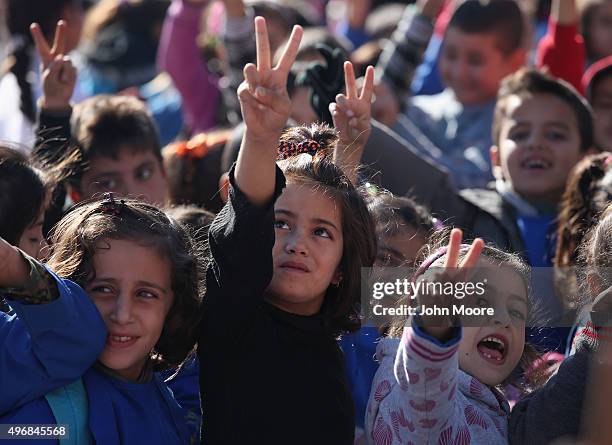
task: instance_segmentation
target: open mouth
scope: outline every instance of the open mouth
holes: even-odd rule
[[[525,160],[521,163],[521,167],[528,170],[535,171],[541,171],[550,169],[552,167],[552,163],[548,161],[541,158],[530,158]]]
[[[502,336],[487,336],[477,343],[477,348],[481,356],[488,361],[495,364],[502,364],[505,360],[507,348],[507,342]]]
[[[134,344],[139,337],[131,336],[108,335],[107,340],[107,345],[117,348],[129,347]]]

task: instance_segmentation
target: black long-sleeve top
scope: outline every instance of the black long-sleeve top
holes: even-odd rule
[[[274,243],[274,203],[284,188],[285,182],[282,172],[277,168],[275,193],[269,203],[262,207],[254,207],[237,187],[230,172],[231,189],[229,201],[215,219],[210,229],[209,238],[212,260],[207,269],[207,289],[204,301],[198,349],[200,365],[200,387],[203,412],[202,443],[207,445],[226,444],[352,444],[354,433],[354,407],[346,379],[343,358],[335,340],[319,315],[302,316],[286,312],[266,302],[264,295],[273,273],[272,250]]]

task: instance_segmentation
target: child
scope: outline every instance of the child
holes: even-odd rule
[[[70,424],[72,432],[91,437],[97,444],[136,443],[189,443],[189,438],[183,413],[165,385],[154,372],[180,365],[193,347],[199,314],[199,268],[191,240],[186,231],[154,207],[134,201],[115,201],[112,195],[105,200],[80,205],[65,216],[55,229],[52,239],[52,252],[48,265],[60,277],[57,282],[62,295],[65,283],[76,282],[89,294],[107,327],[106,344],[95,365],[84,373],[80,380],[67,387],[26,404],[3,416],[2,423],[17,423]],[[57,400],[74,404],[81,419],[62,418],[66,413],[60,409]],[[11,384],[18,384],[21,376],[13,375]],[[86,397],[86,401],[79,403],[79,397]]]
[[[593,64],[585,73],[582,80],[585,93],[588,100],[593,108],[594,116],[595,146],[602,150],[612,150],[612,55],[611,55]]]
[[[42,231],[42,220],[48,199],[47,178],[40,170],[30,164],[25,156],[19,152],[7,147],[0,147],[0,237],[35,258],[40,258],[42,249],[46,244]]]
[[[57,55],[63,56],[70,53],[79,44],[83,18],[82,2],[78,0],[10,0],[5,2],[6,8],[7,27],[11,35],[11,47],[8,62],[8,73],[0,72],[0,95],[3,99],[3,105],[0,109],[0,140],[15,142],[24,144],[30,149],[34,143],[34,133],[37,111],[37,101],[41,94],[41,81],[38,70],[39,64],[46,62],[37,57],[29,30],[31,23],[40,23],[41,33],[51,40],[55,28],[55,34],[58,38],[53,45],[53,59]]]
[[[42,62],[43,93],[41,97],[37,146],[35,150],[35,156],[51,161],[66,152],[67,145],[76,145],[80,155],[80,162],[73,169],[68,192],[74,203],[110,191],[123,196],[142,198],[151,203],[163,205],[166,198],[166,180],[162,162],[161,148],[155,123],[143,103],[136,98],[124,96],[95,96],[77,104],[73,116],[70,100],[75,83],[76,72],[70,60],[59,56],[55,57],[39,27],[33,25],[31,31]],[[61,42],[61,35],[56,38]]]
[[[453,296],[417,294],[419,307],[436,305],[447,308],[472,300],[471,307],[492,307],[495,313],[482,318],[476,326],[462,328],[452,316],[420,314],[414,317],[410,326],[404,328],[405,318],[397,320],[390,333],[391,338],[383,340],[378,346],[377,355],[381,364],[373,383],[366,419],[366,437],[374,444],[410,443],[507,444],[507,420],[509,406],[497,386],[505,382],[520,362],[531,351],[525,345],[525,326],[530,312],[529,293],[529,268],[516,256],[486,245],[478,238],[469,247],[461,244],[462,231],[455,229],[451,232],[448,247],[439,249],[424,261],[416,275],[430,276],[423,282],[447,284],[465,280],[468,273],[478,265],[471,280],[485,282],[485,292],[480,296],[475,294],[461,302]],[[442,272],[432,273],[433,267],[445,267]]]
[[[576,440],[585,417],[591,413],[583,411],[586,383],[591,376],[593,353],[610,345],[610,319],[602,321],[600,315],[610,315],[610,286],[612,282],[610,271],[612,267],[612,205],[608,204],[595,227],[591,229],[585,238],[580,250],[587,272],[581,277],[584,291],[583,295],[588,296],[588,304],[584,307],[581,327],[574,341],[574,347],[570,356],[564,360],[556,374],[542,387],[536,390],[525,399],[517,403],[511,414],[509,424],[509,442],[513,445],[521,445],[527,443],[531,445],[547,445],[562,437]]]
[[[56,283],[55,276],[39,263],[0,238],[0,300],[5,299],[15,313],[10,316],[0,311],[0,378],[2,385],[0,392],[0,418],[12,410],[80,377],[91,365],[102,350],[106,333],[104,323],[95,307],[80,287],[69,281]]]
[[[605,57],[612,55],[612,45],[610,21],[612,20],[612,3],[608,0],[579,0],[579,6],[581,17],[581,31],[584,37],[588,61],[592,63],[597,61]]]
[[[525,61],[525,51],[523,47],[523,18],[520,8],[514,0],[504,0],[485,2],[469,0],[460,4],[455,11],[446,29],[439,62],[439,70],[447,89],[441,93],[431,96],[418,96],[413,98],[399,117],[393,129],[419,150],[422,156],[435,161],[449,170],[458,189],[484,187],[492,179],[488,151],[492,143],[490,132],[496,96],[501,80],[521,67]],[[392,46],[385,50],[379,62],[382,72],[382,80],[392,87],[399,100],[403,101],[412,77],[433,32],[433,22],[444,2],[437,0],[421,2],[421,13],[407,15],[408,22],[400,24]]]
[[[576,274],[577,268],[585,265],[580,262],[580,248],[589,229],[594,226],[600,214],[612,199],[612,153],[605,152],[595,155],[587,156],[576,165],[569,176],[566,189],[561,202],[558,220],[557,245],[554,263],[558,295],[563,296],[566,307],[574,309],[579,300],[578,283]]]
[[[336,337],[342,332],[355,330],[359,325],[357,314],[361,267],[372,265],[375,255],[374,227],[365,203],[348,179],[325,153],[335,147],[334,134],[323,126],[297,127],[281,137],[280,148],[282,153],[323,151],[314,155],[290,156],[277,167],[276,162],[280,134],[288,118],[291,103],[286,90],[287,77],[300,43],[301,27],[295,27],[285,51],[273,70],[264,18],[255,19],[257,43],[257,66],[248,63],[244,68],[245,80],[238,92],[247,129],[236,165],[230,172],[230,198],[211,226],[209,237],[212,259],[207,271],[207,287],[198,345],[203,423],[201,442],[215,444],[259,443],[274,444],[352,444],[354,432],[354,410]],[[370,69],[368,85],[359,97],[355,96],[356,88],[349,88],[348,103],[337,111],[345,124],[352,125],[346,114],[353,102],[369,106],[373,73]]]
[[[411,199],[403,197],[396,197],[387,192],[379,192],[369,198],[368,208],[375,221],[377,241],[377,256],[374,267],[413,267],[423,247],[434,230],[435,221],[425,208]],[[347,374],[356,407],[356,436],[363,431],[367,403],[372,382],[379,364],[374,359],[377,345],[380,339],[379,327],[362,325],[360,330],[352,334],[343,336],[339,343],[345,355]]]

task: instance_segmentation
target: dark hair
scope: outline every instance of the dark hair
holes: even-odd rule
[[[61,18],[64,8],[79,4],[79,0],[8,0],[6,12],[7,26],[12,38],[11,54],[13,63],[10,69],[17,81],[20,91],[21,104],[20,109],[30,122],[36,122],[36,111],[35,100],[28,74],[31,68],[32,60],[31,56],[34,45],[29,30],[31,24],[35,22],[39,24],[45,37],[51,41],[57,21]]]
[[[335,200],[341,211],[343,239],[343,251],[340,268],[343,277],[338,287],[329,286],[321,311],[328,322],[331,332],[336,335],[357,330],[360,326],[359,311],[360,313],[359,298],[361,291],[361,268],[372,266],[376,256],[376,243],[374,222],[361,195],[348,178],[331,160],[331,153],[337,141],[335,131],[326,125],[312,124],[307,126],[294,127],[285,131],[280,140],[297,143],[312,140],[319,143],[322,147],[313,158],[307,155],[290,157],[278,163],[289,184],[307,184],[315,187]]]
[[[413,199],[408,197],[395,196],[389,192],[380,192],[368,198],[368,208],[376,222],[377,231],[389,236],[396,234],[401,228],[407,225],[413,227],[417,232],[421,232],[426,239],[435,231],[435,220],[426,207],[419,204]]]
[[[185,227],[192,237],[199,245],[198,250],[208,252],[208,230],[216,215],[209,211],[193,205],[180,205],[169,208],[165,210],[166,214]]]
[[[72,184],[79,190],[79,182],[88,162],[97,157],[109,157],[117,160],[121,149],[126,148],[134,152],[152,151],[162,163],[160,142],[155,122],[144,104],[139,100],[133,97],[116,95],[98,95],[83,101],[75,107],[71,123],[72,136],[81,155],[81,162],[71,179]]]
[[[506,118],[506,99],[511,96],[529,97],[538,94],[549,94],[559,98],[569,106],[576,115],[580,137],[580,151],[585,152],[593,146],[594,141],[593,118],[591,107],[585,99],[568,83],[560,79],[554,78],[535,69],[524,68],[503,79],[498,92],[492,128],[492,135],[494,144],[498,144],[501,131],[502,123]]]
[[[481,33],[494,34],[497,38],[497,47],[504,55],[509,55],[522,47],[524,35],[524,19],[520,8],[515,0],[492,0],[488,1],[478,0],[468,0],[461,3],[455,11],[450,20],[447,29],[455,28],[465,33]]]
[[[225,145],[230,138],[231,133],[225,130],[215,132],[198,134],[189,141],[178,142],[170,144],[163,149],[164,164],[168,182],[169,199],[172,204],[193,204],[217,212],[222,208],[223,204],[219,191],[219,179],[221,175],[221,159]]]
[[[15,150],[5,146],[0,146],[0,236],[13,245],[18,245],[21,237],[27,228],[35,222],[41,211],[46,199],[48,192],[45,178],[42,172],[31,164],[26,156]]]
[[[135,200],[123,200],[110,205],[106,201],[88,201],[78,205],[65,216],[52,231],[51,255],[47,265],[60,277],[71,280],[84,287],[94,279],[93,258],[98,250],[108,248],[99,244],[105,240],[128,240],[157,250],[162,257],[168,259],[171,269],[171,283],[174,299],[172,306],[167,314],[163,329],[152,355],[155,371],[180,365],[195,345],[202,290],[201,284],[202,270],[195,245],[186,230],[155,207]]]
[[[595,225],[598,216],[604,209],[610,200],[610,196],[598,197],[597,193],[600,189],[600,183],[607,173],[612,172],[612,153],[606,152],[599,154],[587,156],[576,164],[571,172],[561,201],[558,222],[558,235],[556,253],[554,261],[555,267],[584,266],[579,261],[579,248],[583,243],[583,239],[587,231]]]

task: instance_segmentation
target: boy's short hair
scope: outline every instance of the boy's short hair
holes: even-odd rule
[[[138,99],[133,97],[117,95],[97,95],[85,100],[76,106],[72,117],[71,128],[73,140],[77,143],[82,159],[80,167],[75,174],[74,180],[78,183],[87,163],[97,157],[108,157],[114,159],[118,159],[121,149],[127,148],[133,152],[152,151],[161,163],[162,159],[159,137],[155,122],[144,104]]]
[[[555,78],[535,69],[524,68],[503,79],[498,93],[492,128],[492,135],[494,144],[498,144],[503,120],[506,118],[506,99],[511,96],[528,97],[537,94],[549,94],[557,97],[566,103],[576,115],[581,142],[580,151],[584,152],[593,146],[594,140],[593,117],[591,108],[587,101],[568,83],[560,79]]]
[[[520,8],[515,0],[492,0],[488,1],[478,0],[467,0],[458,7],[452,16],[448,25],[468,34],[477,33],[495,34],[497,38],[496,47],[505,55],[509,55],[522,47],[524,35],[524,18]]]

